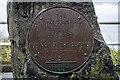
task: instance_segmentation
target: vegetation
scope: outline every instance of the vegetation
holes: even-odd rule
[[[114,63],[116,64],[120,64],[120,50],[117,51],[110,49],[111,53],[111,57],[112,57]]]
[[[11,64],[11,53],[10,46],[0,46],[0,63],[3,64]],[[0,43],[9,43],[11,41],[8,39],[2,39],[1,38]]]
[[[5,38],[7,39],[0,39],[0,43],[10,43],[10,42],[9,38]]]
[[[0,63],[5,64],[11,64],[11,53],[10,46],[0,46]]]
[[[116,51],[112,49],[110,49],[112,59],[115,65],[116,69],[118,75],[120,75],[120,50]]]

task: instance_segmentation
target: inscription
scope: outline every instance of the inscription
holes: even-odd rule
[[[57,28],[58,26],[62,27],[62,26],[71,24],[71,21],[68,21],[68,20],[62,20],[62,21],[47,20],[43,22],[47,24],[45,24],[47,28],[47,26],[55,25]],[[73,22],[74,24],[83,24],[81,21],[78,21],[78,20],[74,20],[74,22]],[[85,23],[84,24],[85,24]]]
[[[41,47],[47,47],[45,48],[50,47],[54,47],[54,48],[59,46],[66,47],[79,47],[79,48],[83,47],[83,45],[88,48],[92,46],[92,43],[90,42],[54,42],[50,43],[46,42],[44,42],[40,44],[33,43],[35,44],[29,44],[30,47],[37,48],[38,46]]]
[[[75,54],[80,53],[78,54],[82,53],[84,48],[88,48],[86,49],[91,48],[92,44],[91,42],[51,42],[53,43],[43,42],[45,43],[38,44],[34,43],[36,44],[31,44],[29,45],[33,47],[33,49],[38,50],[38,46],[41,50],[39,50],[39,53],[46,53],[46,54],[50,53],[54,53],[54,54],[58,53],[62,54],[60,53],[65,54],[63,53],[68,54],[70,53]],[[71,50],[68,49],[72,48],[71,49]]]
[[[33,59],[40,67],[50,72],[64,74],[64,73],[68,73],[78,69],[79,68],[87,61],[92,51],[93,45],[94,45],[93,42],[94,38],[93,37],[91,28],[89,24],[86,19],[82,15],[75,11],[71,9],[65,8],[53,8],[38,15],[38,17],[34,21],[31,27],[28,37],[28,45],[30,54]]]
[[[47,64],[64,64],[62,63],[66,64],[69,63],[67,64],[71,63],[69,64],[74,63],[78,62],[76,61],[55,61],[53,62],[44,62]]]

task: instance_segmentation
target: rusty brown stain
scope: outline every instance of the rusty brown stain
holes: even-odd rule
[[[74,10],[67,8],[51,8],[53,9],[49,9],[39,14],[33,22],[30,29],[28,36],[28,46],[30,54],[33,60],[42,68],[50,72],[55,73],[62,74],[71,72],[76,70],[82,66],[88,59],[92,51],[94,42],[93,34],[89,23],[88,22],[81,14]]]

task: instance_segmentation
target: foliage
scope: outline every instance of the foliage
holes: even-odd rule
[[[112,59],[115,64],[120,64],[120,50],[117,51],[110,49]]]
[[[116,68],[117,73],[120,77],[120,65],[117,65]]]
[[[10,46],[0,46],[0,63],[5,64],[11,64],[11,53]]]
[[[5,38],[7,39],[0,39],[0,43],[10,43],[10,42],[9,38]]]
[[[11,53],[10,46],[0,46],[0,63],[5,64],[11,64]],[[4,38],[6,39],[0,39],[0,43],[10,43],[10,42],[9,38]]]
[[[120,75],[120,50],[116,51],[112,49],[110,49],[112,59],[115,65],[116,64],[115,68],[116,67],[117,74]]]

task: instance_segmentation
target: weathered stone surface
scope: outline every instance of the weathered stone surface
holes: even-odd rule
[[[12,72],[12,66],[10,65],[4,65],[0,66],[1,68],[2,66],[2,72]]]
[[[8,3],[8,22],[10,37],[12,45],[11,47],[12,51],[12,59],[13,73],[14,77],[16,80],[21,79],[30,79],[49,80],[84,80],[89,79],[94,80],[92,79],[99,80],[97,79],[104,80],[117,80],[118,78],[118,76],[116,75],[112,60],[111,58],[109,49],[104,40],[100,32],[100,30],[99,26],[97,22],[97,18],[95,14],[94,7],[92,2],[78,2],[80,3],[72,2],[49,2],[33,2],[35,3],[29,2],[25,3],[27,2],[21,3],[23,2],[17,3],[19,2],[15,2],[11,3]],[[40,12],[49,8],[53,8],[51,7],[69,7],[76,10],[82,14],[89,22],[91,26],[94,36],[94,48],[90,57],[87,63],[81,68],[75,72],[68,74],[62,75],[58,75],[50,73],[49,73],[38,67],[35,63],[31,58],[29,54],[29,52],[27,44],[27,37],[30,26],[32,22],[39,13]]]

